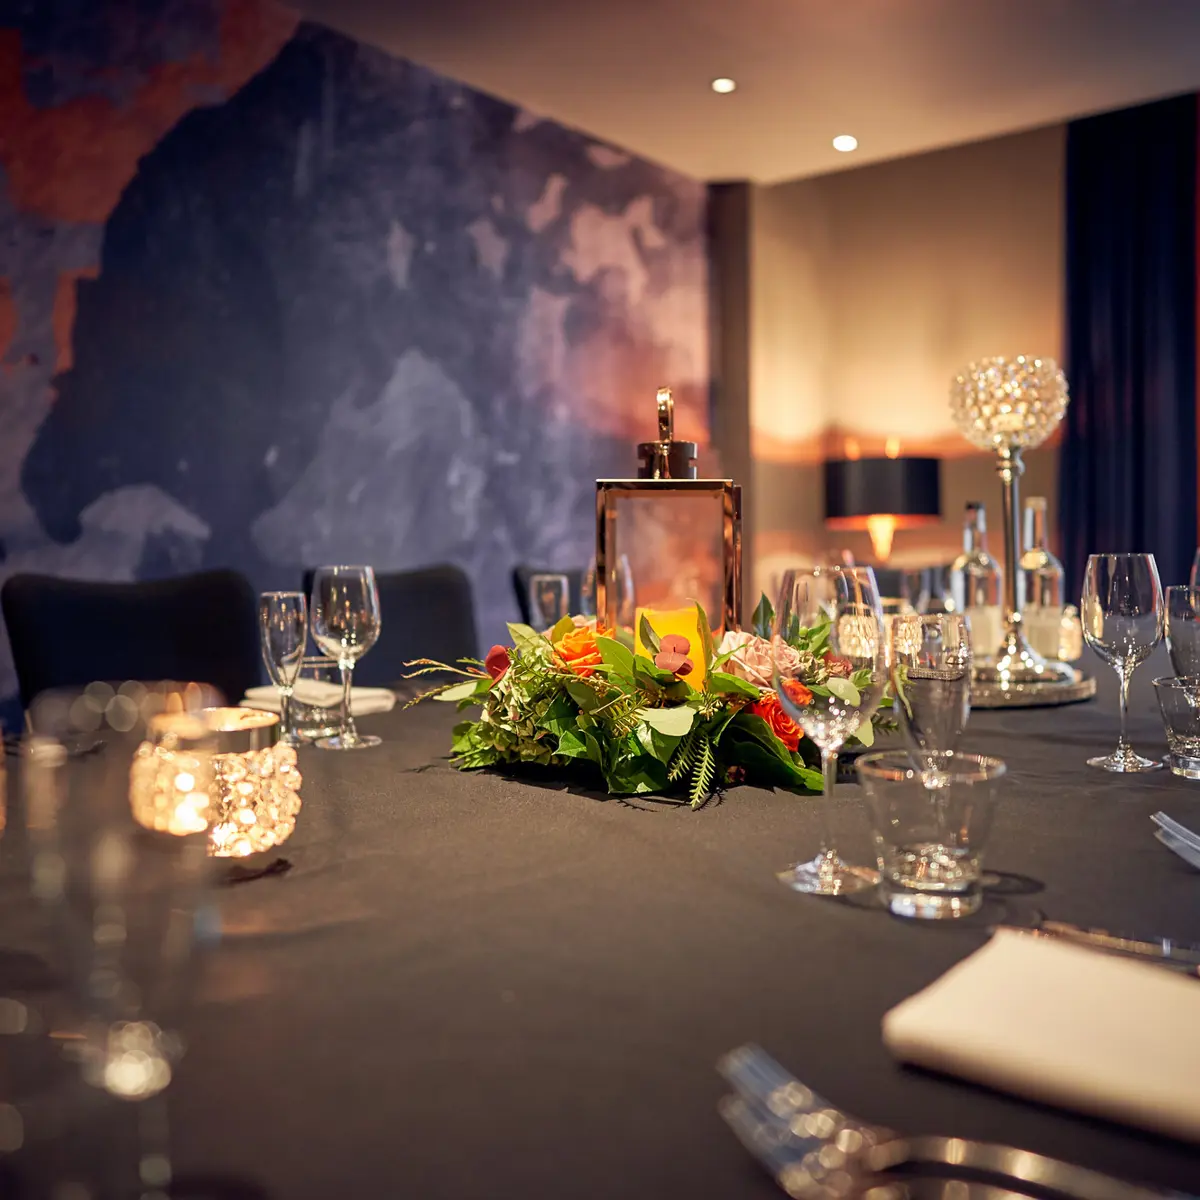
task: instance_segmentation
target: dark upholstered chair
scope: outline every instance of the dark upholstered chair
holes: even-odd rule
[[[257,596],[247,579],[233,570],[215,570],[159,581],[120,583],[85,581],[30,574],[12,575],[0,590],[0,599],[24,707],[45,689],[86,685],[92,681],[157,680],[197,681],[216,686],[230,704],[238,703],[246,689],[259,683],[261,661],[257,623]]]
[[[513,570],[512,581],[522,622],[529,623],[532,617],[529,596],[529,582],[535,574],[560,574],[568,577],[570,614],[580,614],[581,608],[582,570],[531,566],[519,563]]]
[[[380,599],[381,629],[378,641],[355,665],[353,676],[356,685],[388,687],[401,682],[406,670],[404,663],[422,657],[450,663],[462,657],[479,657],[472,588],[466,574],[456,566],[445,564],[403,572],[375,572]],[[311,598],[314,569],[304,572],[304,593]]]

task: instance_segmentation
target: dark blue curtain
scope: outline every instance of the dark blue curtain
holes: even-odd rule
[[[1068,126],[1066,174],[1067,375],[1071,390],[1060,462],[1060,514],[1069,594],[1078,595],[1087,554],[1101,552],[1154,552],[1164,585],[1186,581],[1197,538],[1196,308],[1197,97],[1190,95],[1073,122]]]

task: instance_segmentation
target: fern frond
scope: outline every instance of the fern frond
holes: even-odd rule
[[[695,763],[692,769],[690,792],[691,808],[696,809],[710,797],[716,770],[716,759],[711,742],[706,732],[700,731],[697,736]]]
[[[686,776],[695,762],[696,754],[696,731],[694,727],[683,738],[676,748],[671,760],[668,770],[668,782],[676,783]]]

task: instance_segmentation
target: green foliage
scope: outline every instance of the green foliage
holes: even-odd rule
[[[752,615],[752,630],[757,637],[768,640],[772,637],[775,615],[773,606],[765,594],[762,594],[758,603]]]
[[[641,643],[655,655],[659,653],[661,644],[660,640],[646,616],[643,612],[639,619],[638,633]]]

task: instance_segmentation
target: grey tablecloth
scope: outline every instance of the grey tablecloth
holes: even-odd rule
[[[212,958],[171,1100],[176,1168],[253,1178],[277,1198],[386,1197],[768,1197],[777,1193],[718,1121],[717,1055],[754,1039],[839,1106],[902,1131],[954,1134],[1011,1143],[1160,1184],[1200,1189],[1200,1152],[897,1067],[880,1045],[880,1016],[983,942],[989,924],[1038,909],[1063,920],[1200,941],[1200,877],[1153,840],[1147,814],[1160,807],[1200,827],[1200,788],[1165,773],[1124,779],[1087,769],[1083,760],[1116,740],[1115,678],[1098,665],[1101,699],[1065,709],[973,714],[966,747],[1003,756],[1011,769],[987,864],[1003,876],[980,918],[936,927],[894,919],[870,904],[798,897],[776,883],[773,870],[816,849],[819,800],[738,788],[699,814],[652,803],[622,803],[454,771],[443,761],[452,714],[437,704],[361,722],[387,739],[381,748],[348,755],[303,751],[304,807],[296,834],[283,849],[292,871],[223,890],[224,942]],[[1137,676],[1131,731],[1145,753],[1166,749],[1148,681],[1164,666],[1158,655]],[[857,788],[844,786],[835,800],[835,828],[846,854],[866,861],[869,838]]]

